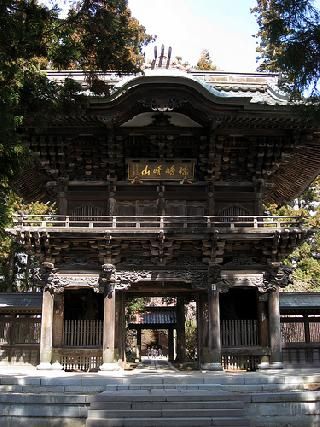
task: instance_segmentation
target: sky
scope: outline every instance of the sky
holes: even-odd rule
[[[250,14],[250,9],[256,5],[256,0],[127,0],[133,16],[139,20],[141,24],[145,26],[147,33],[157,36],[156,44],[159,50],[163,43],[167,52],[168,47],[172,46],[172,58],[179,56],[183,58],[183,62],[187,62],[192,66],[196,65],[202,50],[207,49],[211,58],[218,69],[229,71],[249,72],[256,70],[256,41],[253,36],[258,29],[254,15]],[[62,9],[66,10],[68,4],[73,0],[41,0],[47,4],[58,3]],[[146,48],[146,59],[153,59],[154,43]]]
[[[129,0],[129,7],[133,14],[146,29],[148,33],[157,35],[158,52],[162,43],[167,50],[168,46],[172,46],[172,57],[180,56],[191,65],[196,65],[202,50],[207,48],[213,61],[220,70],[246,72],[255,71],[257,66],[256,61],[256,40],[252,35],[256,33],[258,29],[255,18],[250,12],[250,8],[255,6],[255,0]],[[153,58],[153,45],[147,48],[146,53],[147,58]]]

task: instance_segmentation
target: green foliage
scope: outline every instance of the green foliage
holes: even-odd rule
[[[81,85],[67,78],[63,85],[48,80],[43,70],[47,68],[84,69],[92,91],[105,94],[108,89],[98,78],[97,70],[106,71],[139,72],[142,64],[142,47],[152,39],[136,19],[132,17],[126,0],[83,0],[73,3],[67,17],[61,18],[57,7],[46,7],[36,0],[1,0],[0,5],[0,184],[0,236],[1,240],[0,257],[0,274],[7,280],[12,280],[15,244],[9,242],[5,236],[4,227],[9,224],[11,213],[18,208],[12,200],[12,183],[30,157],[24,145],[25,129],[36,124],[40,128],[53,114],[75,112],[83,107],[84,96],[80,95]],[[19,207],[29,213],[34,212],[45,213],[47,208],[36,203],[28,206]]]
[[[320,180],[319,176],[301,196],[292,203],[292,205],[287,205],[279,207],[276,205],[270,205],[266,207],[266,212],[273,215],[296,216],[302,216],[305,226],[314,230],[311,236],[292,252],[289,257],[285,260],[285,264],[293,268],[293,284],[284,289],[287,291],[320,291],[320,233],[319,229],[320,223]]]
[[[209,51],[205,49],[201,52],[200,58],[198,60],[196,67],[195,67],[197,70],[210,71],[216,70],[216,65],[212,62]]]
[[[128,303],[126,307],[127,311],[127,316],[129,317],[135,314],[142,313],[144,310],[146,305],[150,299],[150,298],[143,297],[141,298],[132,298]]]
[[[300,98],[305,90],[311,88],[310,96],[318,99],[319,93],[317,86],[320,76],[320,17],[319,12],[315,6],[313,0],[257,0],[257,6],[251,10],[256,16],[259,29],[257,36],[260,43],[257,50],[260,55],[258,59],[262,61],[260,66],[260,70],[265,70],[278,71],[284,73],[285,79],[282,86],[291,93],[292,98]]]
[[[196,307],[194,303],[189,303],[185,308],[186,313],[185,330],[185,335],[186,355],[187,359],[191,360],[195,360],[197,356],[197,330],[196,311]]]
[[[2,237],[0,241],[0,289],[3,290],[11,291],[15,289],[24,290],[30,289],[32,282],[32,275],[29,270],[37,268],[37,264],[34,258],[30,255],[22,257],[23,253],[23,249],[7,235],[2,230]],[[14,214],[19,212],[21,213],[35,215],[34,216],[55,213],[55,207],[54,203],[42,203],[37,201],[29,204],[25,204],[22,199],[12,192],[9,192],[6,199],[7,213],[7,221],[6,226],[11,226],[12,224]],[[20,261],[23,257],[27,261],[25,262]]]

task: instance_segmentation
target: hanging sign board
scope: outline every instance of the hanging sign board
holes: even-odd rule
[[[140,160],[132,159],[128,161],[128,180],[132,180],[136,179],[143,180],[179,180],[188,179],[192,180],[194,177],[195,160],[176,160],[178,159],[170,160]]]

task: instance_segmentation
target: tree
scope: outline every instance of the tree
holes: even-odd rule
[[[282,72],[285,78],[282,86],[290,92],[293,99],[301,98],[305,91],[309,89],[311,98],[319,96],[319,88],[318,84],[320,76],[320,13],[314,5],[314,0],[257,0],[257,6],[251,10],[256,16],[259,29],[256,37],[261,41],[258,48],[260,64],[259,69]]]
[[[320,220],[320,180],[318,177],[303,194],[290,205],[285,205],[280,207],[276,205],[270,205],[266,207],[266,212],[273,215],[294,216],[300,216],[304,221],[305,225],[314,231],[304,242],[291,253],[285,261],[285,264],[293,268],[293,284],[286,288],[287,291],[320,291],[320,234],[319,230]]]
[[[210,54],[208,50],[204,49],[201,53],[196,66],[195,68],[198,70],[208,71],[212,71],[216,70],[216,65],[214,65],[211,59]]]
[[[24,129],[34,123],[40,124],[46,121],[49,116],[57,112],[80,109],[83,98],[80,85],[68,78],[62,86],[49,80],[43,71],[47,68],[64,69],[81,68],[86,74],[92,92],[105,93],[109,88],[97,78],[97,71],[140,72],[142,63],[142,47],[152,39],[136,19],[132,17],[126,0],[82,0],[72,5],[67,17],[61,19],[57,6],[50,8],[41,4],[36,0],[1,0],[0,5],[0,186],[0,238],[3,243],[0,249],[0,262],[4,268],[11,255],[12,246],[5,239],[4,227],[9,224],[12,211],[13,183],[17,175],[27,161],[31,161],[24,145]]]
[[[49,114],[70,108],[74,109],[76,103],[81,103],[80,86],[68,78],[63,87],[48,80],[42,70],[48,67],[60,69],[79,68],[84,70],[93,91],[105,92],[107,88],[98,81],[96,70],[108,71],[139,72],[142,64],[142,47],[151,40],[137,20],[133,18],[125,0],[83,0],[73,6],[66,18],[60,18],[57,7],[49,8],[40,4],[35,0],[3,0],[0,5],[0,112],[1,116],[0,133],[0,225],[6,213],[5,197],[21,165],[21,161],[27,157],[22,143],[23,137],[22,131],[25,125],[46,118]]]

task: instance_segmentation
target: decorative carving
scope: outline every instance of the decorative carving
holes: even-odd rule
[[[102,271],[100,274],[98,282],[100,288],[103,288],[104,294],[109,298],[111,298],[116,285],[116,269],[114,265],[112,264],[107,263],[102,265]]]
[[[231,281],[226,279],[221,276],[221,266],[217,264],[214,264],[209,266],[208,271],[208,285],[209,289],[215,289],[222,293],[226,292],[230,291],[229,290],[232,286],[233,285]]]
[[[170,112],[176,110],[189,101],[186,98],[182,99],[178,99],[174,97],[159,97],[155,98],[145,98],[137,101],[141,104],[146,108],[161,113],[166,112]],[[166,116],[160,115],[158,116],[162,117]]]
[[[102,271],[99,277],[105,281],[115,281],[115,279],[116,269],[114,265],[109,263],[107,263],[102,265]]]
[[[43,262],[40,267],[40,269],[38,273],[36,278],[37,278],[40,286],[43,286],[44,290],[48,290],[51,292],[56,292],[58,293],[63,292],[63,286],[62,288],[58,279],[57,281],[56,269],[54,268],[54,264],[50,262]]]
[[[237,266],[235,267],[242,266],[252,266],[259,265],[256,260],[252,257],[246,256],[242,256],[244,257],[238,256],[240,257],[232,257],[232,259],[230,261],[223,264],[223,267],[230,267]]]
[[[156,271],[148,270],[117,270],[117,282],[122,284],[122,286],[129,286],[134,283],[142,281],[158,281],[173,280],[185,282],[191,282],[194,288],[205,288],[207,281],[207,272],[203,271],[191,271],[169,270],[160,270]]]
[[[263,284],[264,292],[269,291],[275,291],[278,287],[282,287],[282,288],[287,286],[293,282],[292,277],[292,269],[286,266],[282,265],[279,266],[279,267],[275,269],[271,269],[265,272],[264,277]]]

